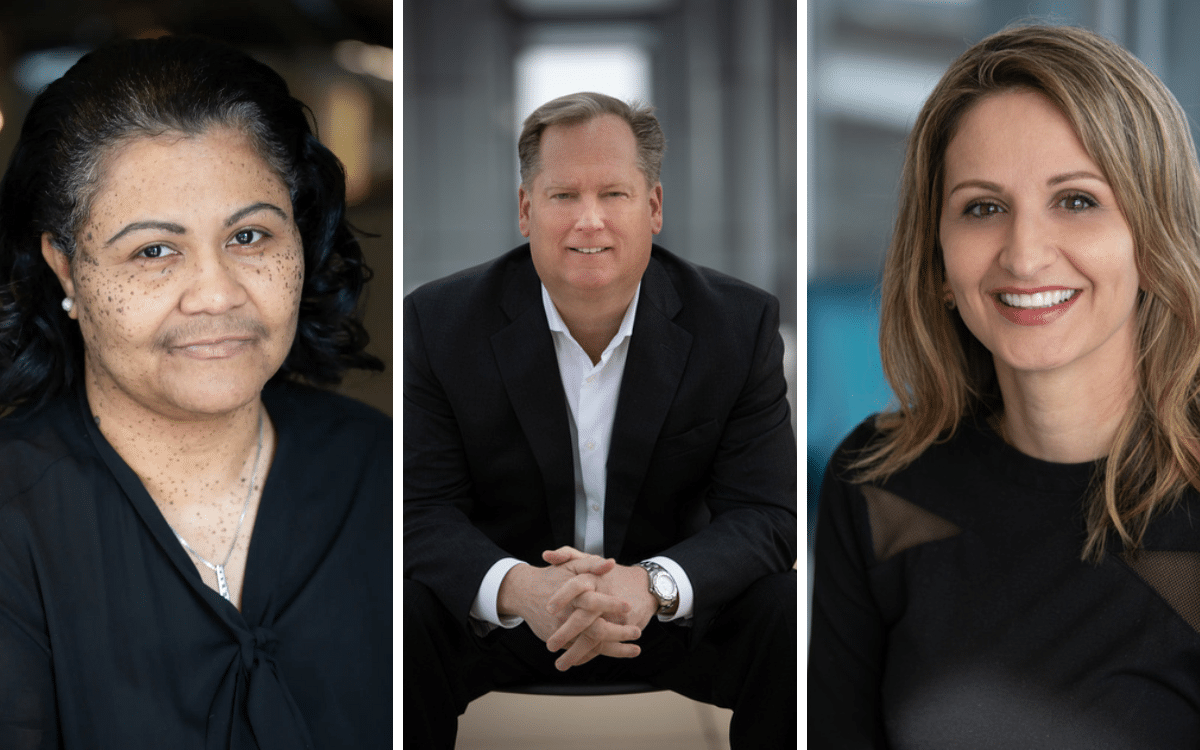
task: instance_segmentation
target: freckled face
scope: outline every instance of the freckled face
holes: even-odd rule
[[[168,135],[137,139],[108,156],[89,218],[77,239],[77,254],[66,275],[61,256],[42,246],[75,306],[70,315],[78,320],[86,351],[85,360],[89,397],[100,397],[115,407],[140,407],[176,420],[201,419],[229,412],[253,401],[286,358],[296,331],[304,265],[301,242],[286,185],[258,155],[247,138],[232,129],[214,128],[199,136]]]

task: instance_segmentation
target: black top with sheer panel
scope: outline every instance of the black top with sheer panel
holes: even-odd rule
[[[809,747],[820,749],[888,748],[895,750],[958,748],[1144,749],[1200,748],[1200,497],[1189,491],[1173,509],[1154,518],[1138,556],[1125,556],[1115,535],[1101,563],[1083,562],[1085,496],[1098,464],[1057,464],[1034,459],[1008,446],[988,426],[965,421],[949,441],[934,445],[908,467],[877,486],[853,483],[846,465],[876,435],[870,418],[846,439],[831,463],[822,487],[816,536],[808,688]]]
[[[35,415],[0,418],[0,747],[10,750],[33,748],[171,748],[175,750],[291,750],[297,748],[382,748],[391,746],[391,605],[392,427],[390,419],[349,399],[297,385],[268,386],[262,397],[279,434],[276,453],[266,481],[249,549],[240,612],[206,584],[134,473],[111,448],[94,423],[82,392],[60,399]]]

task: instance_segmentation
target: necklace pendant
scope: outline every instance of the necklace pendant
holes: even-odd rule
[[[223,565],[216,565],[215,570],[217,578],[219,591],[220,595],[228,601],[231,601],[230,594],[226,579]]]

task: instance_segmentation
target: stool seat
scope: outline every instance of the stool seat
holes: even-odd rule
[[[628,682],[594,683],[552,682],[537,682],[506,686],[495,689],[498,692],[533,695],[562,696],[594,696],[647,693],[664,690],[647,682],[630,681]]]

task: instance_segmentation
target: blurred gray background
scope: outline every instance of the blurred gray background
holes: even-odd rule
[[[1161,77],[1187,111],[1194,130],[1200,117],[1200,58],[1195,53],[1200,25],[1200,3],[1184,0],[813,0],[809,4],[807,258],[808,395],[807,400],[809,519],[815,521],[816,491],[829,456],[846,433],[868,415],[887,406],[890,396],[882,377],[878,354],[878,281],[894,217],[906,135],[923,101],[949,64],[973,43],[1015,21],[1035,19],[1090,28],[1122,43]]]
[[[403,290],[493,258],[525,241],[518,232],[516,140],[520,121],[539,104],[563,93],[594,89],[626,99],[636,96],[654,104],[669,143],[663,169],[664,229],[655,241],[689,260],[730,273],[780,297],[794,394],[797,256],[796,120],[797,116],[796,39],[797,3],[791,0],[407,0],[404,4],[404,105]]]

